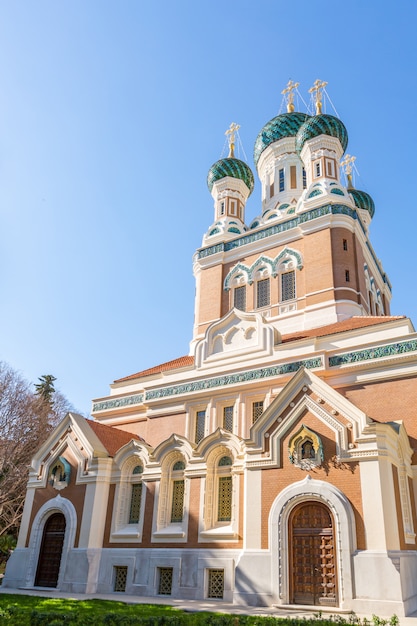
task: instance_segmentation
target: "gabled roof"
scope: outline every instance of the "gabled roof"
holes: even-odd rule
[[[194,365],[194,357],[186,355],[178,358],[153,367],[125,377],[118,379],[114,381],[115,383],[122,382],[133,379],[152,375],[179,368],[190,366]]]
[[[118,450],[132,440],[145,442],[142,438],[136,434],[121,430],[117,428],[98,423],[91,420],[86,420],[88,425],[94,432],[108,452],[110,456],[114,456]]]
[[[321,327],[305,330],[282,336],[282,342],[287,343],[303,339],[310,338],[321,337],[338,333],[346,332],[374,325],[378,325],[401,319],[405,319],[405,316],[354,316],[348,319]],[[183,356],[178,358],[114,381],[116,383],[122,382],[166,372],[184,367],[192,366],[194,363],[194,356]]]

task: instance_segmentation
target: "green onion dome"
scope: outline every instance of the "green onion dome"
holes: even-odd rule
[[[275,117],[266,124],[259,133],[255,142],[254,151],[254,160],[256,167],[262,153],[269,145],[286,137],[295,137],[299,129],[306,121],[309,117],[307,114],[298,112],[288,112]]]
[[[252,172],[248,165],[239,159],[232,157],[226,157],[228,158],[221,159],[212,165],[208,173],[207,180],[207,184],[211,193],[214,183],[226,177],[238,178],[244,182],[249,190],[249,196],[252,192],[254,187],[254,177]]]
[[[300,154],[306,141],[321,135],[327,135],[339,139],[344,153],[348,143],[348,136],[346,128],[339,118],[325,114],[320,114],[309,118],[300,128],[296,137],[296,149],[298,154]]]
[[[373,200],[371,196],[366,192],[355,189],[348,189],[349,194],[351,195],[355,204],[357,208],[367,210],[372,218],[375,212],[375,205]]]

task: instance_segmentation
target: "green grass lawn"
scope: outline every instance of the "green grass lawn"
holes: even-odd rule
[[[398,620],[395,616],[389,620],[382,620],[374,616],[372,621],[361,620],[353,614],[346,617],[315,615],[308,619],[300,618],[280,618],[271,616],[233,615],[211,612],[185,612],[166,605],[130,604],[114,600],[75,600],[11,594],[0,594],[0,626],[86,626],[93,625],[116,626],[177,626],[182,625],[193,626],[331,626],[335,623],[339,626],[382,626],[386,624],[396,626]]]

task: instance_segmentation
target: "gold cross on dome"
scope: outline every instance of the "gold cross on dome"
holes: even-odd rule
[[[299,84],[299,82],[295,83],[290,79],[288,83],[286,88],[282,91],[282,95],[286,96],[287,108],[287,112],[292,112],[295,110],[294,103],[294,91],[298,88]]]
[[[237,124],[233,122],[231,122],[229,129],[224,134],[228,136],[229,146],[229,153],[228,158],[233,157],[234,157],[235,139],[235,134],[241,126]]]
[[[312,93],[315,100],[316,111],[316,115],[320,115],[322,112],[322,91],[328,83],[324,81],[317,79],[309,90],[309,93]]]
[[[348,187],[351,188],[352,186],[352,166],[356,158],[355,156],[351,156],[347,153],[344,158],[341,162],[340,164],[347,178],[348,183]]]

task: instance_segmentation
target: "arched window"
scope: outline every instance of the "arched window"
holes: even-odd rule
[[[185,486],[184,475],[185,463],[182,461],[178,461],[173,465],[172,472],[172,485],[171,508],[171,517],[170,519],[171,523],[183,522],[184,504],[184,490]]]
[[[140,539],[141,537],[144,519],[145,497],[146,488],[143,482],[144,463],[137,455],[133,455],[122,464],[119,482],[116,487],[112,523],[111,540],[118,541],[128,541],[133,538]]]
[[[139,523],[141,509],[142,499],[142,482],[140,477],[143,472],[143,465],[136,465],[132,472],[131,497],[130,496],[129,524],[135,524]]]
[[[161,479],[159,487],[158,496],[155,501],[154,519],[153,528],[153,541],[165,541],[168,537],[171,540],[184,541],[186,537],[188,522],[188,503],[189,493],[188,482],[185,476],[186,462],[181,452],[177,451],[170,452],[162,463],[161,472]]]
[[[202,539],[206,540],[233,539],[237,538],[237,505],[238,499],[236,491],[238,486],[237,479],[233,474],[233,458],[231,452],[223,445],[209,454],[207,461],[207,470],[204,489],[204,513],[203,526],[200,533]]]
[[[232,459],[228,456],[223,456],[218,463],[218,494],[217,517],[217,522],[230,522],[232,514],[232,477],[230,473],[230,468],[232,465]]]

